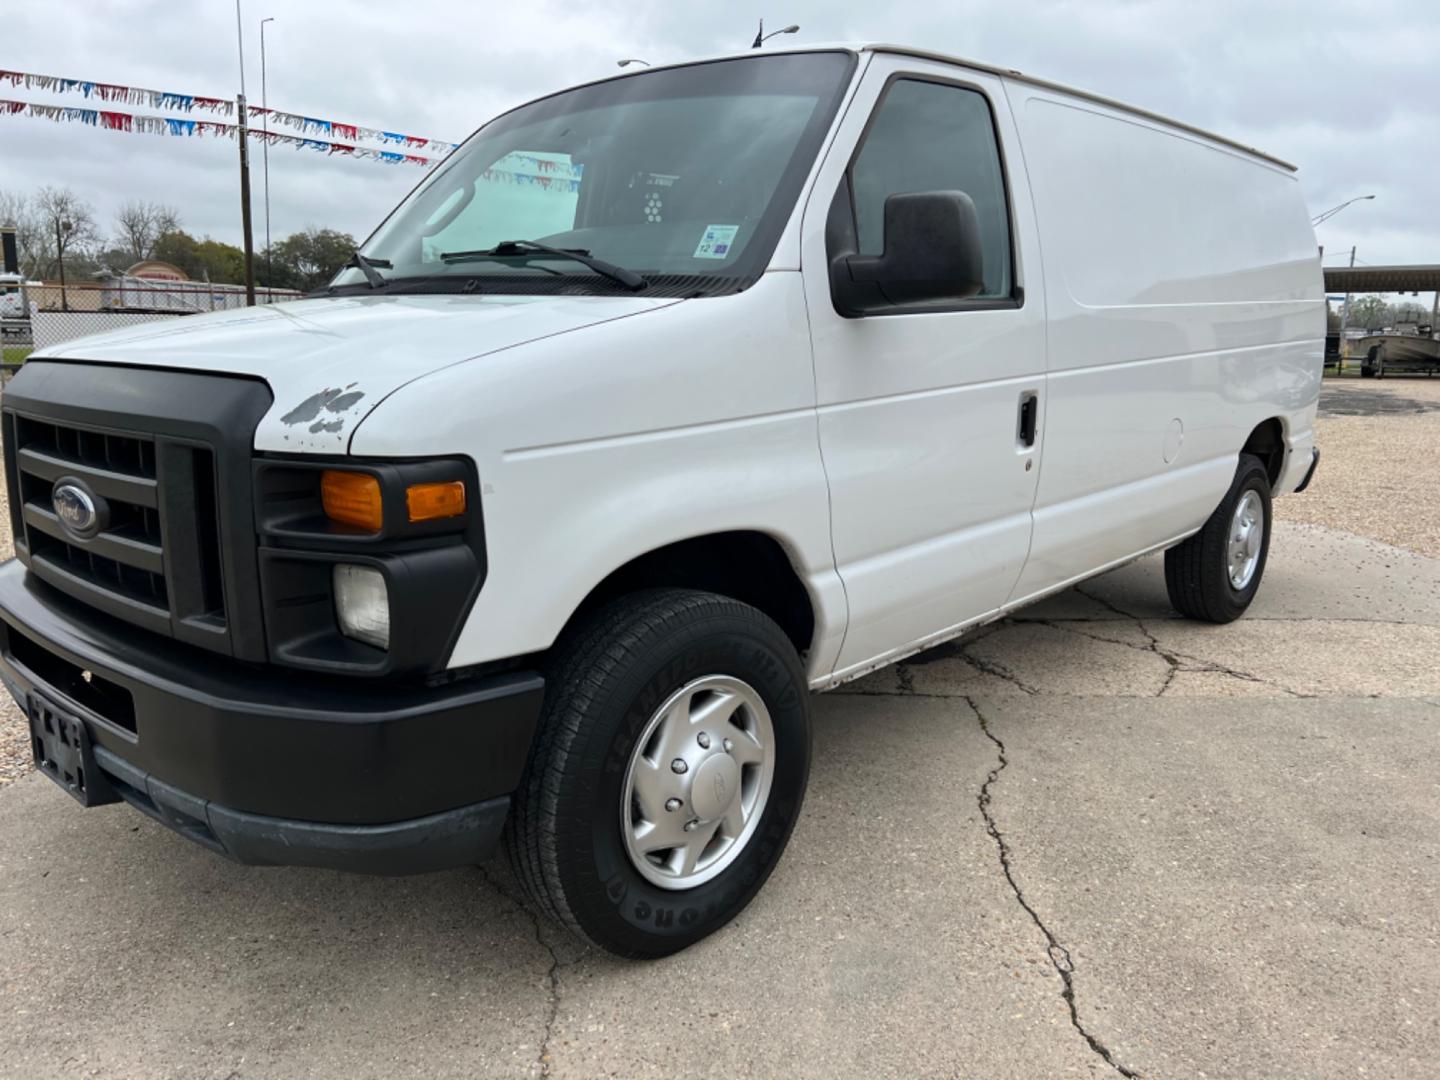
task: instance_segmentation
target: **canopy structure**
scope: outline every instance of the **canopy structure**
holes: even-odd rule
[[[1326,293],[1384,293],[1440,291],[1440,264],[1419,265],[1328,267],[1323,270]]]

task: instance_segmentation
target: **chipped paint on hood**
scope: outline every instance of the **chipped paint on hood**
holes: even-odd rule
[[[355,296],[324,298],[159,321],[72,341],[36,352],[31,359],[53,358],[258,376],[270,385],[275,404],[256,429],[255,448],[265,452],[346,453],[355,428],[385,397],[410,381],[444,367],[600,323],[658,309],[682,301],[633,297],[465,296]]]

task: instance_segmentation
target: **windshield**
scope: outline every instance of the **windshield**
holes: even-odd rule
[[[838,103],[854,58],[845,53],[777,54],[646,72],[557,94],[509,112],[484,127],[411,194],[361,249],[364,257],[385,268],[386,291],[404,291],[407,281],[434,288],[448,282],[485,292],[575,291],[577,286],[612,293],[618,285],[562,254],[506,248],[484,255],[505,241],[531,241],[582,252],[643,276],[650,290],[683,280],[689,294],[729,290],[762,273]],[[370,288],[363,274],[353,266],[338,274],[334,285]]]

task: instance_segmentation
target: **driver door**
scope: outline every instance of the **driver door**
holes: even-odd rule
[[[867,70],[813,188],[802,226],[802,263],[813,342],[821,450],[830,486],[834,555],[847,595],[851,618],[834,674],[854,674],[929,640],[938,640],[1005,604],[1026,562],[1042,451],[1046,360],[1043,287],[1035,222],[1022,193],[1028,189],[1009,106],[998,78],[949,65],[878,53]],[[979,296],[960,300],[896,305],[882,314],[844,318],[832,302],[828,265],[840,244],[865,255],[883,251],[883,204],[890,193],[964,190],[979,215],[985,285]]]

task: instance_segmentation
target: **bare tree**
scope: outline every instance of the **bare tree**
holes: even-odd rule
[[[16,192],[0,191],[0,225],[15,226],[20,269],[21,273],[29,278],[39,274],[43,252],[40,235],[42,228],[38,211],[30,197]]]
[[[178,212],[174,208],[163,204],[141,200],[131,200],[121,206],[116,215],[117,233],[114,242],[115,248],[124,252],[138,262],[152,257],[155,245],[161,236],[178,230],[180,225]]]
[[[93,209],[70,189],[45,186],[40,189],[34,201],[40,224],[39,240],[47,273],[59,275],[66,259],[86,252],[97,242],[98,236]]]
[[[1424,323],[1429,321],[1429,308],[1411,300],[1399,301],[1391,307],[1390,322],[1394,324],[1402,322]]]

